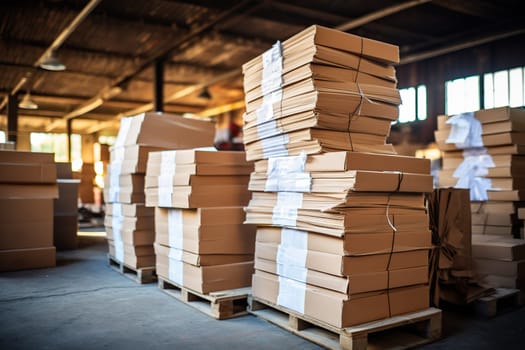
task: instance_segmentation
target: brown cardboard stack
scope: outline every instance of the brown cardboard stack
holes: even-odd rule
[[[84,204],[95,203],[94,190],[94,186],[96,174],[93,163],[83,163],[81,168],[79,172],[73,172],[73,178],[80,181],[79,186],[78,195],[81,203]]]
[[[436,142],[443,152],[443,169],[439,174],[438,182],[440,187],[470,188],[471,192],[472,208],[472,233],[520,237],[523,220],[517,217],[517,209],[525,206],[525,179],[524,175],[525,165],[525,110],[513,108],[505,107],[474,112],[451,117],[438,116],[438,129],[435,133]]]
[[[344,327],[426,308],[429,304],[428,275],[428,257],[431,240],[423,192],[432,191],[429,160],[394,155],[391,146],[384,143],[392,121],[396,119],[399,96],[395,86],[395,72],[392,66],[398,59],[397,47],[320,27],[312,26],[243,66],[247,107],[245,137],[247,158],[257,160],[249,182],[252,198],[246,210],[246,222],[257,225],[255,267],[252,284],[252,293],[254,297],[310,317],[336,327]],[[373,153],[346,152],[346,150],[377,152]]]
[[[391,145],[385,143],[390,130],[390,123],[397,119],[400,100],[393,64],[399,61],[398,47],[318,26],[312,26],[282,43],[277,43],[268,51],[243,65],[246,111],[243,137],[248,160],[291,155],[302,153],[311,154],[327,151],[342,150],[387,153],[395,153]]]
[[[154,235],[154,209],[145,207],[144,185],[148,153],[164,149],[208,146],[213,143],[214,131],[214,125],[208,122],[193,120],[167,114],[146,113],[133,117],[121,119],[121,126],[115,143],[111,150],[109,167],[105,181],[104,195],[106,204],[106,211],[105,224],[107,233],[110,255],[119,261],[134,268],[151,267],[155,266],[155,255],[153,247]]]
[[[482,283],[490,287],[513,288],[519,289],[525,292],[525,240],[507,237],[484,235],[473,235],[472,240],[472,251],[474,259],[474,268],[481,278]]]
[[[155,206],[155,236],[156,270],[159,277],[191,290],[203,293],[240,288],[250,286],[253,269],[253,257],[255,238],[255,226],[244,224],[245,217],[243,206],[247,204],[249,199],[248,182],[250,173],[253,169],[253,164],[245,162],[245,152],[220,151],[204,149],[195,149],[155,152],[151,153],[148,161],[146,177],[146,206]]]
[[[428,196],[428,203],[433,237],[432,241],[435,247],[432,251],[431,258],[430,278],[431,290],[434,305],[438,306],[441,300],[457,304],[465,304],[473,301],[487,293],[487,289],[479,285],[472,267],[472,258],[470,196],[468,189],[435,189],[433,193]]]
[[[55,248],[53,244],[53,200],[59,196],[56,183],[56,167],[53,153],[38,153],[14,151],[0,151],[0,271],[6,271],[55,266]]]
[[[57,250],[73,249],[77,249],[78,214],[78,197],[80,180],[72,179],[71,163],[57,163],[57,183],[59,196],[54,202],[54,244]]]

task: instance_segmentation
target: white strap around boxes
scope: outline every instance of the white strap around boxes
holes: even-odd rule
[[[173,182],[173,177],[176,172],[176,151],[161,151],[160,175],[158,178],[158,207],[172,207]]]
[[[123,222],[124,218],[122,214],[122,203],[114,203],[112,206],[112,214],[111,212],[112,220],[111,225],[113,240],[115,251],[115,258],[120,262],[124,262],[124,244],[122,238],[122,230]]]
[[[304,283],[292,280],[285,277],[279,276],[279,291],[277,300],[277,304],[284,307],[288,308],[299,313],[304,314],[304,310],[306,291],[306,284]]]
[[[168,209],[168,233],[169,243],[170,247],[175,248],[182,250],[183,248],[183,211],[180,209]]]
[[[310,174],[305,172],[306,155],[304,153],[298,156],[278,157],[268,158],[267,179],[265,186],[265,191],[278,192],[278,191],[297,192],[311,192],[311,178]]]
[[[170,248],[168,258],[168,278],[173,282],[182,286],[183,284],[183,267],[182,254],[182,250],[174,248]]]
[[[296,280],[297,281],[306,283],[307,274],[306,263],[308,248],[308,239],[307,232],[288,228],[283,228],[281,231],[281,241],[278,247],[277,257],[276,261],[277,265],[277,274],[284,277]]]
[[[273,208],[272,223],[274,225],[295,227],[297,223],[298,209],[302,207],[303,194],[298,192],[277,192],[277,205]]]

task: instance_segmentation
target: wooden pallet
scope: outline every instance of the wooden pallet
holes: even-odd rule
[[[244,288],[214,292],[207,294],[200,293],[186,288],[159,276],[158,281],[159,288],[165,293],[206,314],[214,318],[219,320],[242,316],[247,314],[247,298],[251,292],[251,288]]]
[[[134,268],[126,264],[119,261],[114,257],[108,254],[108,262],[110,267],[116,271],[127,277],[140,284],[151,283],[156,281],[157,277],[155,273],[155,267]]]
[[[393,317],[356,326],[341,329],[307,316],[296,313],[290,310],[250,296],[249,301],[249,312],[254,315],[279,326],[299,336],[328,349],[346,350],[379,349],[404,349],[414,347],[440,339],[442,326],[441,317],[441,309],[431,308],[408,314]]]
[[[488,296],[477,299],[474,303],[474,306],[477,312],[487,317],[493,317],[502,311],[506,309],[514,309],[520,307],[523,303],[523,295],[520,290],[516,289],[496,288],[495,289],[494,293]]]

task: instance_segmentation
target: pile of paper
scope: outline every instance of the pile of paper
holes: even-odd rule
[[[222,151],[207,148],[183,150],[152,152],[148,160],[145,185],[146,189],[146,206],[155,207],[155,238],[156,270],[159,277],[179,286],[202,293],[228,290],[250,286],[253,269],[253,256],[255,240],[255,225],[244,224],[245,216],[243,208],[248,202],[250,195],[248,189],[249,174],[253,171],[253,164],[246,161],[244,152]]]
[[[504,107],[447,117],[448,116],[438,116],[438,129],[435,133],[436,142],[443,153],[443,167],[438,176],[439,187],[469,188],[472,202],[472,233],[520,237],[523,221],[517,217],[517,209],[525,206],[525,136],[525,110]]]
[[[108,240],[110,255],[117,260],[133,268],[155,267],[155,255],[153,246],[154,238],[154,209],[145,207],[145,176],[148,157],[150,152],[166,149],[189,148],[193,147],[208,146],[213,143],[214,131],[214,125],[207,122],[187,119],[167,114],[146,113],[138,116],[121,119],[121,123],[118,135],[110,153],[110,162],[105,180],[104,195],[106,206],[105,224]]]
[[[424,192],[433,191],[429,160],[395,155],[390,145],[385,144],[391,121],[397,118],[399,99],[393,65],[398,59],[397,47],[314,25],[272,49],[243,66],[247,108],[244,139],[247,158],[257,160],[248,185],[253,197],[246,209],[246,222],[257,226],[252,295],[257,298],[336,327],[344,327],[426,308],[429,304],[428,275],[428,256],[431,245],[428,217],[424,202]]]
[[[293,155],[301,153],[311,154],[337,150],[362,151],[394,154],[392,146],[385,141],[389,134],[391,122],[397,119],[400,96],[397,89],[394,65],[399,61],[398,47],[318,26],[312,26],[282,43],[278,42],[268,51],[243,65],[246,110],[243,134],[247,160],[256,160],[271,157]]]

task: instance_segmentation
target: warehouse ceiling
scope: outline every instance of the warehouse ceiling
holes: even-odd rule
[[[242,108],[243,93],[241,75],[241,65],[270,47],[277,40],[283,40],[312,24],[324,25],[367,37],[399,45],[402,63],[420,60],[473,45],[525,33],[520,1],[444,0],[389,1],[385,0],[322,1],[318,0],[204,1],[181,1],[159,0],[138,1],[120,0],[43,0],[39,1],[3,0],[0,4],[0,129],[6,129],[7,95],[17,95],[20,100],[28,91],[39,108],[34,110],[19,109],[19,130],[65,131],[67,120],[75,120],[71,123],[74,132],[93,133],[117,128],[119,117],[153,109],[155,62],[163,62],[165,112],[190,113],[204,117],[213,116],[225,111]],[[40,69],[39,65],[52,51],[68,68],[62,72]],[[205,88],[212,97],[201,96]]]

